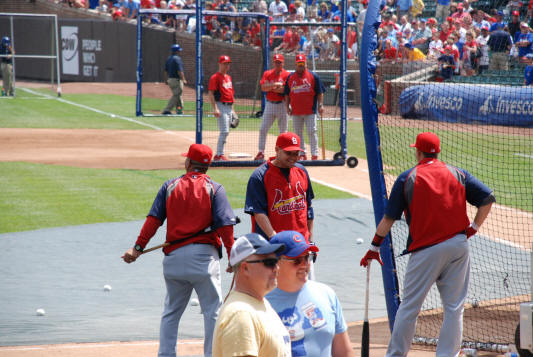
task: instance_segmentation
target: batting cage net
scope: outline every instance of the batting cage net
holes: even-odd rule
[[[280,131],[277,120],[268,128],[264,150],[260,146],[260,130],[267,101],[265,93],[261,91],[260,81],[265,71],[273,67],[273,54],[284,55],[284,68],[291,73],[295,71],[295,58],[298,53],[306,55],[308,69],[317,74],[324,86],[324,116],[317,116],[315,129],[318,139],[319,153],[313,163],[308,132],[304,126],[302,138],[306,144],[306,152],[309,165],[342,165],[347,158],[346,129],[346,117],[360,119],[358,82],[359,78],[354,54],[357,50],[356,30],[353,26],[343,28],[341,22],[310,23],[294,22],[290,24],[270,22],[266,15],[246,12],[232,13],[206,10],[202,12],[201,30],[202,36],[196,34],[195,12],[190,10],[142,10],[138,26],[138,68],[137,115],[150,116],[177,116],[183,122],[196,121],[196,140],[216,149],[220,132],[208,94],[210,77],[218,71],[218,59],[223,55],[229,56],[231,62],[229,72],[235,94],[235,101],[232,107],[234,119],[224,147],[224,156],[228,161],[213,163],[217,166],[251,166],[260,164],[262,160],[255,160],[259,151],[263,151],[264,160],[274,155],[275,139]],[[177,53],[182,59],[187,83],[183,83],[182,105],[167,107],[171,92],[165,83],[164,68],[172,45],[178,43],[182,51]],[[183,34],[169,36],[168,48],[153,48],[153,36],[158,35],[147,26],[155,17],[157,21],[177,21],[176,27],[188,25],[188,30]],[[295,131],[292,120],[289,116],[288,130]],[[353,157],[347,163],[354,165],[358,161]],[[147,68],[145,63],[149,63],[157,68]],[[154,56],[159,59],[154,62]]]
[[[13,94],[17,96],[25,96],[31,94],[16,90],[17,82],[28,78],[50,83],[51,87],[56,88],[59,96],[61,92],[60,81],[60,70],[58,56],[59,47],[58,36],[57,16],[48,14],[4,13],[0,13],[0,36],[3,40],[1,46],[10,45],[12,53],[11,57]],[[2,97],[6,97],[11,93],[7,93],[6,89],[2,88]],[[2,49],[0,53],[1,59],[5,56]],[[0,75],[6,67],[4,65]],[[35,33],[41,34],[35,37]],[[28,31],[29,27],[33,31]]]
[[[379,43],[378,36],[383,37],[376,9],[371,13],[369,6],[363,41],[363,50],[371,60],[361,66],[361,74],[368,87],[365,116],[369,130],[365,138],[376,143],[372,154],[382,159],[382,170],[373,170],[373,180],[384,182],[386,196],[390,193],[394,182],[398,175],[416,165],[413,148],[408,147],[420,132],[432,131],[440,137],[442,147],[438,158],[448,164],[466,169],[493,190],[497,201],[479,232],[469,240],[471,263],[470,283],[464,313],[463,346],[486,350],[500,350],[514,341],[515,330],[519,320],[519,304],[530,300],[530,251],[533,238],[533,180],[533,87],[523,86],[525,63],[519,56],[501,58],[501,68],[496,69],[496,56],[487,57],[487,67],[480,59],[489,52],[480,43],[481,55],[465,47],[460,55],[453,46],[433,54],[426,48],[418,49],[425,55],[417,60],[413,57],[414,46],[398,45],[402,58],[386,58]],[[404,253],[409,232],[404,215],[391,229],[392,262],[385,269],[390,278],[386,290],[391,305],[403,298],[404,275],[410,255]],[[443,310],[438,290],[434,285],[424,303],[417,322],[415,342],[433,345],[437,343],[443,319]],[[476,208],[468,206],[468,214],[472,222]]]

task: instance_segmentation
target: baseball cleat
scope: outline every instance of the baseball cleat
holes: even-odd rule
[[[258,161],[259,160],[264,160],[264,154],[261,152],[257,152],[259,153],[255,156],[254,160]]]
[[[169,111],[164,111],[163,110],[162,115],[170,115],[173,114]]]
[[[318,156],[317,155],[313,155],[311,159],[312,160],[318,160]]]
[[[181,109],[177,109],[177,110],[176,114],[181,115],[183,114],[183,110]]]

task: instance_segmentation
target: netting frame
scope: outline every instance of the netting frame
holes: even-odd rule
[[[196,10],[175,10],[141,9],[137,18],[136,51],[137,62],[136,77],[137,86],[136,95],[136,116],[163,116],[156,114],[144,114],[142,110],[142,32],[143,28],[142,21],[145,15],[154,14],[182,14],[195,15],[198,20],[205,16],[250,17],[265,19],[265,38],[263,44],[263,68],[270,68],[270,56],[269,39],[271,22],[269,16],[263,13],[243,12],[225,12],[206,10],[202,9],[200,0],[196,0]],[[340,122],[339,128],[340,134],[339,138],[340,150],[332,160],[305,160],[300,163],[309,166],[343,166],[348,158],[346,137],[347,133],[347,80],[346,76],[347,46],[347,29],[346,14],[347,10],[344,6],[341,15],[341,22],[321,23],[315,25],[320,26],[328,25],[341,27],[341,44],[339,87]],[[202,49],[202,21],[196,21],[196,56],[195,60],[196,76],[195,86],[196,98],[196,118],[195,143],[202,143],[203,99],[204,90],[203,86]],[[223,162],[213,162],[211,166],[229,166],[250,167],[259,166],[263,161],[247,160],[232,160]],[[261,94],[261,112],[265,109],[266,93]],[[290,23],[296,27],[299,23]]]
[[[375,77],[377,66],[373,52],[376,47],[376,31],[380,23],[379,4],[370,2],[368,8],[363,33],[360,68],[361,72],[361,89],[364,133],[367,152],[376,224],[382,219],[387,202],[387,189],[385,182],[389,183],[394,180],[387,173],[391,171],[386,167],[392,164],[387,159],[391,152],[386,149],[391,146],[390,141],[384,142],[388,132],[378,130],[378,110],[375,99],[377,92]],[[384,264],[382,270],[390,328],[392,330],[396,314],[400,301],[399,282],[397,272],[402,264],[401,260],[396,261],[394,251],[400,255],[401,247],[394,247],[392,236],[387,236],[385,241],[380,250]],[[504,338],[490,334],[485,335],[481,334],[462,339],[462,347],[502,352],[513,342],[506,334]],[[501,297],[491,300],[484,300],[488,303],[482,306],[483,300],[465,304],[465,317],[468,308],[487,307],[492,307],[500,305],[516,305],[526,294],[509,296],[502,293]],[[437,345],[438,339],[427,335],[416,336],[413,342],[433,346]],[[509,133],[496,129],[498,125],[491,121],[487,127],[495,133],[504,135]],[[424,310],[418,315],[419,319],[426,312],[437,315],[442,313],[435,310]],[[506,324],[502,323],[496,333],[503,331],[507,334],[508,330]],[[501,271],[514,271],[517,266],[523,270],[524,265],[508,265],[512,267]],[[495,321],[503,315],[497,315],[501,311],[497,311],[488,321]],[[532,217],[530,205],[528,211],[521,212],[527,217]],[[470,292],[474,275],[472,270],[468,297],[472,296]],[[380,116],[379,123],[383,129],[386,125]],[[516,131],[520,129],[515,125],[508,125]],[[518,316],[518,312],[514,308],[510,311]],[[394,235],[394,242],[398,242],[398,236]],[[496,203],[495,207],[507,208]],[[457,124],[470,123],[458,121]],[[506,320],[512,322],[514,317]],[[419,118],[421,123],[426,119]],[[412,127],[424,126],[417,124]],[[493,340],[485,341],[486,337]],[[512,145],[506,143],[506,148]],[[472,124],[479,124],[473,120]],[[509,245],[514,246],[512,240]],[[434,122],[431,118],[428,122]],[[442,123],[453,125],[454,123]],[[411,140],[414,140],[413,132]],[[506,256],[506,260],[512,260]],[[492,278],[494,273],[490,271]],[[475,244],[476,240],[470,243]],[[414,161],[410,167],[414,166]]]
[[[0,17],[9,17],[10,25],[10,36],[12,48],[15,53],[12,57],[13,59],[13,79],[14,95],[16,98],[16,58],[25,58],[48,59],[55,60],[56,63],[55,68],[55,72],[52,64],[51,77],[51,86],[53,87],[54,83],[53,74],[56,74],[57,96],[61,97],[61,76],[59,60],[59,44],[58,40],[59,36],[57,14],[43,14],[21,13],[10,13],[0,12]],[[49,55],[37,55],[17,54],[15,46],[15,34],[13,21],[14,17],[47,17],[53,19],[53,29],[51,33],[52,48],[55,49],[55,56],[53,53]]]

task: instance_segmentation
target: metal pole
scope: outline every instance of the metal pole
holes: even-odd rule
[[[56,61],[57,79],[57,94],[59,98],[61,95],[61,85],[60,76],[59,49],[58,41],[59,33],[58,23],[57,19],[57,15],[54,15],[55,31],[54,30],[55,42]]]
[[[201,0],[196,0],[196,143],[201,144],[202,142],[202,134],[203,106],[203,93],[202,48],[202,7]]]
[[[142,51],[142,40],[141,42],[142,34],[142,16],[140,13],[137,17],[137,31],[136,35],[137,39],[137,49],[136,47],[137,62],[136,79],[137,83],[136,106],[136,116],[143,116],[142,109]]]

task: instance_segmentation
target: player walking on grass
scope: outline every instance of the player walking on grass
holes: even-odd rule
[[[300,150],[300,137],[291,131],[278,135],[275,148],[276,155],[260,166],[252,173],[247,186],[245,206],[245,212],[252,216],[252,230],[268,239],[278,232],[288,230],[298,231],[305,237],[308,242],[312,241],[313,223],[314,216],[311,204],[314,195],[308,172],[301,164],[297,163]]]
[[[319,77],[314,73],[308,70],[306,66],[306,56],[300,53],[296,57],[296,71],[290,74],[286,81],[284,91],[287,114],[292,115],[294,130],[301,139],[302,160],[306,160],[305,147],[303,132],[304,123],[310,141],[312,160],[318,160],[318,140],[316,124],[316,116],[317,110],[321,117],[324,111],[323,104],[323,98],[325,90],[324,86]]]
[[[227,159],[224,155],[224,147],[229,131],[233,112],[234,94],[234,90],[231,77],[228,73],[231,61],[230,57],[226,55],[219,56],[218,64],[219,70],[210,77],[208,89],[209,100],[213,109],[213,113],[217,120],[219,131],[219,135],[216,154],[213,160],[216,161],[226,161]]]
[[[286,108],[284,102],[284,88],[285,82],[290,73],[283,68],[284,62],[284,56],[280,54],[273,55],[274,68],[270,70],[265,71],[260,82],[261,90],[266,92],[266,102],[259,134],[259,143],[258,145],[259,151],[254,160],[264,160],[264,153],[267,134],[276,119],[278,119],[279,134],[287,132],[288,128],[288,121]]]
[[[229,257],[233,241],[233,226],[237,221],[226,196],[223,186],[213,181],[206,174],[213,152],[208,146],[200,144],[192,144],[188,151],[185,163],[186,174],[165,182],[158,193],[134,247],[129,249],[122,258],[127,263],[134,262],[142,253],[146,245],[167,218],[166,242],[171,243],[164,248],[163,270],[167,292],[163,314],[161,319],[159,357],[175,357],[179,322],[188,303],[193,289],[197,292],[204,319],[204,356],[212,356],[212,337],[215,324],[222,301],[221,291],[220,270],[221,247],[223,242]]]
[[[495,200],[492,190],[486,186],[467,171],[447,164],[437,159],[440,148],[440,140],[434,133],[427,132],[418,134],[415,144],[410,145],[416,148],[417,166],[400,174],[392,189],[384,217],[378,225],[370,248],[359,264],[366,267],[373,258],[382,264],[379,253],[379,247],[390,230],[395,220],[400,219],[403,211],[410,232],[405,253],[411,253],[404,280],[403,300],[397,312],[386,356],[407,356],[415,331],[416,320],[429,289],[435,282],[441,296],[444,312],[443,321],[437,346],[436,356],[441,357],[458,356],[462,338],[462,321],[464,305],[468,288],[470,268],[469,248],[467,239],[474,235],[487,217]],[[474,220],[470,223],[466,210],[466,202],[478,207]]]
[[[176,114],[183,114],[183,105],[182,96],[184,85],[186,81],[184,74],[184,67],[181,58],[177,53],[183,51],[178,43],[171,46],[171,54],[168,58],[165,64],[165,72],[167,79],[167,83],[172,92],[172,96],[169,100],[162,114],[167,115],[171,114],[171,110],[176,108]]]
[[[13,79],[13,61],[12,57],[14,53],[11,46],[11,42],[9,37],[5,36],[1,39],[0,50],[0,55],[5,57],[0,57],[1,69],[3,82],[2,95],[5,96],[14,96]]]

